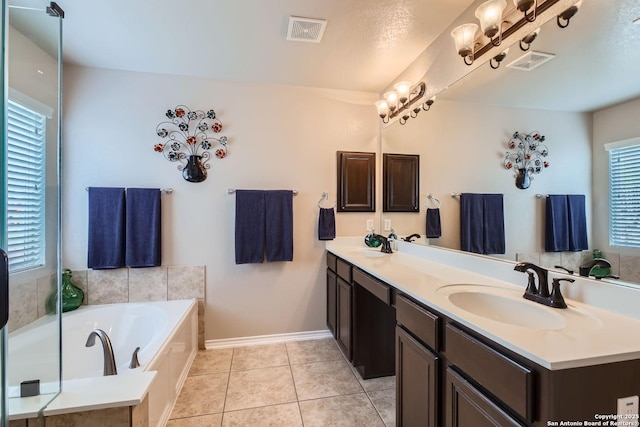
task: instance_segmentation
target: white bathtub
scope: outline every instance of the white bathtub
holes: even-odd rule
[[[156,372],[148,389],[150,426],[164,425],[197,351],[197,300],[174,301],[84,306],[75,311],[63,314],[62,325],[62,393],[45,409],[45,416],[117,406],[131,406],[131,396],[118,400],[118,383],[125,390],[131,391],[131,384],[144,384],[143,379],[151,378],[150,372]],[[10,375],[17,384],[21,379],[33,379],[33,368],[29,368],[34,355],[38,356],[38,342],[52,332],[55,322],[42,320],[11,337],[11,351],[9,359],[13,361]],[[103,378],[103,358],[102,345],[98,339],[93,347],[85,347],[88,335],[96,328],[103,329],[108,335],[112,343],[118,373],[117,378]],[[135,348],[140,347],[138,355],[140,366],[134,369],[128,368]],[[40,366],[57,364],[56,358],[49,355],[41,360]],[[40,378],[45,390],[48,383],[45,374],[41,374]],[[96,388],[107,381],[109,390],[102,391]],[[56,366],[50,366],[51,372],[57,372]],[[12,413],[11,419],[21,418]],[[82,399],[73,400],[76,395]]]

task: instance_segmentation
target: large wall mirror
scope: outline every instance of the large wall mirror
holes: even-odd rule
[[[415,233],[422,235],[421,243],[454,249],[460,249],[460,201],[450,193],[504,193],[506,253],[498,256],[507,259],[528,259],[546,266],[563,265],[575,266],[591,255],[591,249],[601,249],[613,265],[613,272],[621,275],[622,280],[640,282],[637,267],[640,251],[609,246],[608,229],[608,157],[603,144],[640,136],[640,79],[636,78],[640,65],[640,24],[632,21],[640,16],[640,3],[632,0],[618,0],[615,7],[605,2],[586,0],[567,28],[561,30],[553,19],[544,24],[528,52],[540,52],[555,55],[551,60],[528,72],[506,67],[524,54],[516,40],[508,40],[507,46],[494,49],[496,54],[509,47],[507,56],[496,70],[484,64],[439,94],[432,108],[401,126],[397,121],[382,129],[381,152],[420,154],[420,215],[384,212],[381,221],[388,220],[400,237]],[[544,253],[544,224],[545,198],[546,194],[584,194],[586,198],[590,250],[578,253]],[[527,190],[516,189],[513,170],[504,169],[503,162],[509,139],[515,131],[528,133],[538,131],[547,138],[549,167],[537,174]],[[435,207],[435,203],[426,197],[430,193],[441,202],[442,237],[425,240],[425,207]],[[440,55],[456,55],[451,40],[451,50]]]

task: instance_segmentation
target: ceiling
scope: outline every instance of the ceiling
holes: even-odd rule
[[[188,0],[181,1],[163,0],[107,0],[99,3],[85,0],[57,0],[65,11],[64,28],[64,61],[68,63],[101,68],[202,77],[236,81],[294,85],[379,93],[398,75],[461,13],[471,4],[473,0],[401,0],[387,1],[353,0]],[[289,15],[329,20],[321,43],[308,43],[285,40]]]

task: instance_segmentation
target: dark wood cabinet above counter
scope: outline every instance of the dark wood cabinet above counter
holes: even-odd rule
[[[370,152],[357,152],[337,151],[337,212],[375,212],[375,175],[376,153]]]

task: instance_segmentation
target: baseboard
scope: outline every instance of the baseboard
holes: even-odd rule
[[[247,337],[212,340],[205,340],[205,346],[206,350],[243,346],[266,344],[293,341],[311,340],[318,339],[333,338],[332,333],[328,330],[322,330],[318,331],[312,331],[292,333],[278,334]]]

